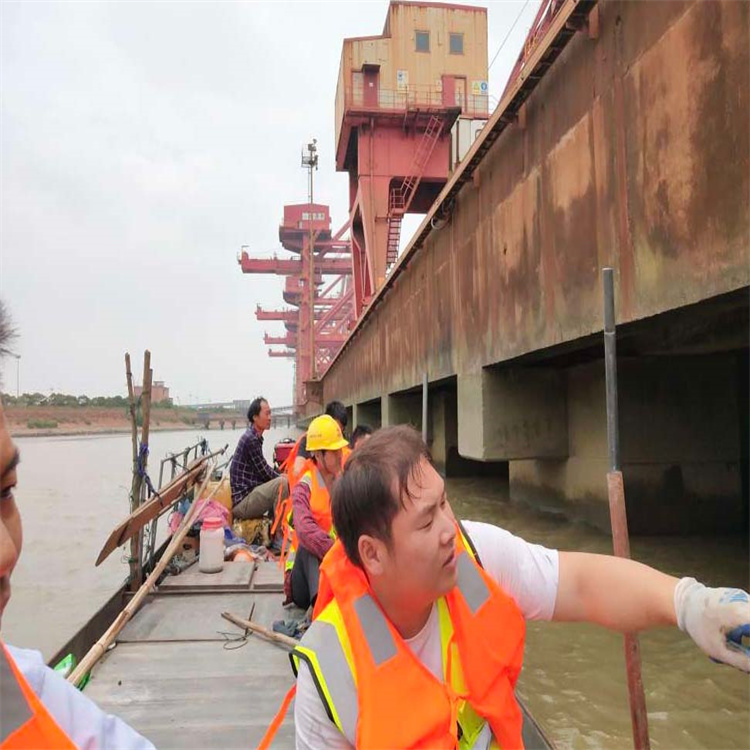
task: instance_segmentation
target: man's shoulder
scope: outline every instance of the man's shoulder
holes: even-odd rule
[[[477,541],[483,544],[496,538],[510,536],[510,532],[494,524],[480,521],[466,520],[461,519],[460,523],[461,527],[473,544]]]
[[[34,691],[37,695],[41,692],[44,681],[45,673],[47,668],[39,651],[15,647],[9,644],[5,644],[12,658],[20,672],[22,673]]]
[[[240,438],[238,444],[258,443],[260,439],[255,430],[250,426],[243,434]]]
[[[477,521],[461,520],[460,525],[467,538],[481,565],[487,569],[487,562],[500,558],[507,558],[507,553],[511,553],[517,543],[527,544],[522,540],[516,537],[509,531],[492,523]],[[494,567],[491,563],[488,572],[492,572],[490,568]]]
[[[311,476],[308,470],[299,478],[292,491],[292,496],[294,497],[309,498],[311,493],[312,483]]]

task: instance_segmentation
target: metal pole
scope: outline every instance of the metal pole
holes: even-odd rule
[[[314,333],[315,317],[314,302],[315,296],[314,275],[314,243],[313,220],[313,198],[314,194],[313,175],[313,165],[311,164],[309,168],[309,309],[310,343],[310,378],[315,380],[316,374],[315,337]]]
[[[616,349],[616,327],[614,297],[613,268],[604,268],[602,272],[603,276],[604,302],[604,341],[605,357],[607,433],[610,472],[620,471],[619,425],[618,420],[618,399]]]
[[[428,376],[426,371],[423,376],[422,391],[422,438],[425,443],[427,443],[428,435]]]
[[[607,475],[607,482],[614,552],[616,556],[630,558],[630,553],[623,477],[620,468],[620,455],[618,421],[618,399],[616,345],[616,323],[614,299],[613,268],[604,268],[602,272],[604,297],[604,334],[608,449],[610,470]],[[636,634],[626,633],[624,637],[626,668],[634,743],[635,750],[648,750],[650,746],[645,695],[642,678],[639,642]]]

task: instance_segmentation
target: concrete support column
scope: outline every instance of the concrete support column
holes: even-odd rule
[[[632,533],[704,533],[737,531],[743,521],[737,377],[737,359],[730,355],[716,356],[677,356],[619,361],[618,365],[620,437],[629,527]],[[568,516],[586,519],[603,530],[610,530],[606,483],[607,453],[604,366],[602,360],[572,368],[568,371],[569,457],[564,460],[519,460],[510,462],[510,497],[542,506],[564,508]]]
[[[533,368],[521,368],[506,370],[495,368],[485,368],[478,372],[458,376],[458,448],[461,456],[481,461],[538,458],[565,458],[568,454],[567,400],[564,373],[556,369]]]
[[[458,437],[457,428],[457,399],[455,390],[450,391],[440,390],[441,391],[430,392],[428,406],[428,443],[434,464],[440,472],[446,474],[450,456],[453,452],[457,452]]]

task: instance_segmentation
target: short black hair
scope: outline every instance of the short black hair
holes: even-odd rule
[[[332,492],[332,508],[333,524],[350,561],[362,568],[358,547],[359,536],[366,534],[380,539],[390,546],[392,521],[409,495],[407,486],[410,478],[418,480],[421,472],[420,463],[422,458],[430,459],[429,451],[420,434],[412,426],[400,425],[379,430],[348,458],[342,475],[334,485]]]
[[[348,423],[348,413],[346,408],[342,402],[334,400],[327,404],[325,410],[325,414],[330,416],[338,422],[341,426],[343,431],[346,427]]]
[[[262,403],[267,403],[267,399],[261,396],[259,396],[252,401],[249,407],[247,414],[247,418],[249,422],[253,423],[253,418],[259,414],[262,407]]]
[[[352,450],[354,450],[359,439],[364,436],[373,434],[373,428],[366,424],[360,424],[353,430],[350,441],[350,446]]]

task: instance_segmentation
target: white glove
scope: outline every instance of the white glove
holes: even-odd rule
[[[716,661],[728,664],[745,672],[750,672],[750,647],[745,645],[750,638],[750,598],[746,592],[739,589],[727,588],[709,588],[698,582],[693,578],[682,578],[677,584],[674,595],[674,604],[679,628],[688,634],[704,653]]]

